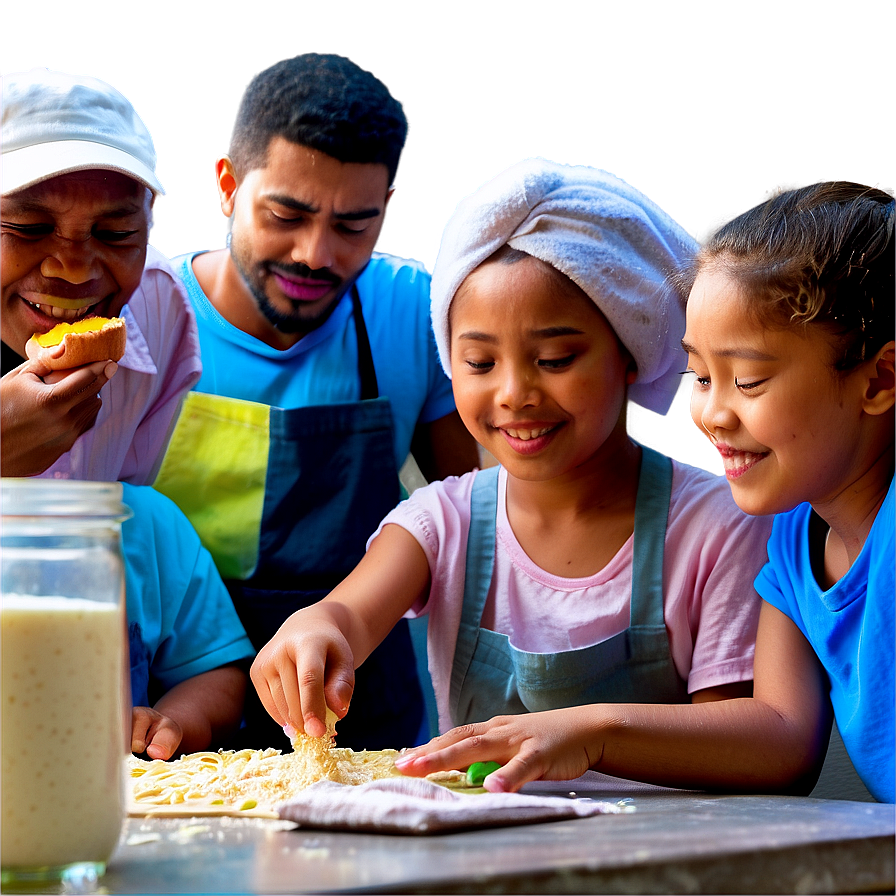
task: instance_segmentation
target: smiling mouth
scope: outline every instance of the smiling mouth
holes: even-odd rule
[[[528,428],[520,426],[497,427],[497,431],[501,433],[506,444],[517,456],[526,457],[538,455],[552,443],[558,431],[563,427],[561,423],[549,426],[541,426]]]
[[[38,303],[25,299],[25,303],[40,313],[61,322],[72,322],[87,316],[94,310],[101,300],[97,299],[81,300],[70,300],[53,297],[53,303]]]
[[[553,430],[553,426],[548,427],[543,427],[535,429],[522,429],[502,427],[503,431],[510,437],[523,441],[530,441],[545,435]]]
[[[726,445],[716,445],[717,449],[722,458],[725,473],[727,480],[734,480],[741,477],[763,459],[768,456],[769,452],[754,452],[738,450]]]

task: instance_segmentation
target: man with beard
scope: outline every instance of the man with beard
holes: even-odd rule
[[[429,277],[419,264],[374,252],[408,128],[402,108],[378,79],[341,56],[309,54],[275,64],[250,82],[239,109],[228,154],[217,161],[216,174],[222,210],[231,222],[227,249],[187,255],[176,261],[198,317],[204,376],[188,396],[155,486],[179,503],[212,554],[257,651],[294,611],[320,599],[350,572],[364,554],[367,539],[402,496],[398,472],[410,452],[427,480],[465,472],[478,463],[477,449],[455,411],[450,384],[439,366],[429,319]],[[352,716],[338,732],[339,743],[357,750],[408,746],[426,737],[425,712],[407,623],[402,622],[356,674]],[[252,692],[246,705],[245,724],[236,746],[263,748],[282,745],[283,737]]]
[[[150,135],[127,98],[101,80],[41,69],[4,75],[2,102],[2,258],[2,378],[0,384],[2,415],[2,475],[146,483],[153,479],[183,394],[198,380],[200,365],[195,321],[182,285],[165,259],[148,245],[153,202],[162,189],[155,173],[155,152]],[[25,344],[32,335],[88,316],[123,317],[128,331],[125,356],[54,373],[40,361],[26,361]]]

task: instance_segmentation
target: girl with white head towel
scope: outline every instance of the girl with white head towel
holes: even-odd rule
[[[420,488],[382,521],[357,569],[323,601],[294,615],[259,655],[251,673],[263,702],[278,722],[316,735],[327,705],[341,718],[349,709],[354,671],[401,616],[428,614],[428,657],[442,730],[499,717],[515,726],[512,737],[535,737],[554,750],[543,772],[554,780],[581,774],[582,752],[574,733],[588,705],[717,701],[750,693],[759,600],[751,584],[764,561],[770,520],[747,517],[736,508],[724,479],[665,457],[631,440],[624,425],[628,397],[659,414],[667,412],[686,362],[680,344],[684,329],[684,300],[669,278],[697,249],[691,237],[648,198],[607,172],[535,159],[516,164],[461,203],[446,229],[433,276],[432,317],[441,360],[453,381],[457,408],[465,424],[499,465]],[[435,769],[424,748],[400,759],[399,767],[411,775]],[[435,761],[451,760],[450,745]]]

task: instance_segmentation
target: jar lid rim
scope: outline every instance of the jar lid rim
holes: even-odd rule
[[[122,503],[122,484],[118,482],[109,482],[2,477],[0,481],[0,512],[5,517],[85,516],[102,517],[130,516],[130,509]]]

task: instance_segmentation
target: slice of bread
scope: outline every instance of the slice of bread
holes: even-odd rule
[[[88,317],[71,323],[60,323],[44,334],[34,334],[26,344],[26,356],[31,360],[40,360],[53,370],[70,369],[97,361],[106,360],[119,361],[124,354],[127,336],[125,321],[121,318]],[[54,357],[60,343],[65,348],[59,357]]]

